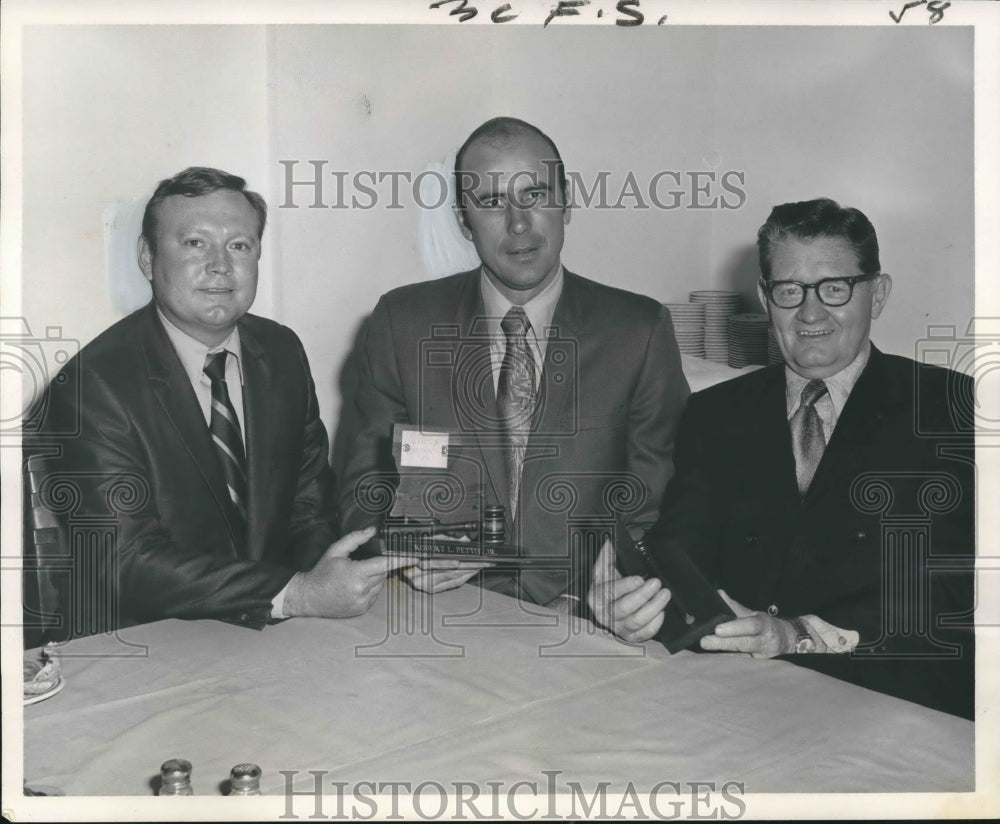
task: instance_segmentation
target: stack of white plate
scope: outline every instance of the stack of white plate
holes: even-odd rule
[[[705,358],[711,361],[724,364],[728,363],[729,317],[737,312],[740,302],[740,296],[737,292],[718,290],[698,290],[690,292],[689,302],[705,304]]]
[[[702,358],[705,358],[705,307],[703,303],[664,303],[663,306],[669,310],[673,323],[676,338],[681,353]]]
[[[770,327],[768,315],[761,313],[733,314],[729,319],[729,342],[728,365],[735,368],[742,368],[751,364],[762,365],[768,363],[768,331]]]
[[[783,357],[778,344],[774,331],[773,326],[768,326],[768,364],[777,364],[783,362]]]

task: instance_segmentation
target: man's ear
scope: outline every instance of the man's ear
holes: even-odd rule
[[[462,234],[467,240],[472,241],[472,233],[467,224],[465,214],[465,209],[455,204],[452,208]]]
[[[571,218],[571,212],[574,205],[569,196],[569,191],[568,186],[564,186],[559,189],[563,200],[563,205],[562,205],[564,225],[569,225]]]
[[[878,318],[883,310],[891,292],[892,286],[892,278],[886,273],[880,273],[875,280],[873,289],[871,313],[871,317],[873,320]]]
[[[143,274],[148,281],[152,282],[152,266],[153,254],[145,236],[141,235],[138,240],[137,251],[138,264]]]

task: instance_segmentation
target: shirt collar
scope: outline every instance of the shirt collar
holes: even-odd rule
[[[839,416],[868,361],[872,345],[868,340],[853,361],[836,374],[823,379],[837,416]],[[786,407],[790,418],[798,407],[802,390],[809,379],[798,374],[786,365],[785,369],[786,387]]]
[[[547,328],[551,327],[556,305],[561,295],[564,282],[564,271],[561,263],[557,274],[543,290],[522,306],[531,325],[532,333],[537,340],[543,338]],[[486,274],[483,268],[480,272],[481,293],[483,298],[488,333],[492,338],[500,334],[500,323],[513,304],[499,291]]]
[[[243,379],[241,357],[241,345],[238,327],[234,327],[228,338],[217,346],[209,347],[187,334],[171,322],[157,306],[157,313],[167,335],[176,352],[191,383],[196,384],[206,377],[203,372],[208,355],[224,350],[229,352],[234,356],[242,385]]]

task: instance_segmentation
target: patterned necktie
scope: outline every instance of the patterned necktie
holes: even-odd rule
[[[209,429],[223,468],[229,494],[240,529],[240,539],[245,538],[247,523],[247,476],[244,446],[238,419],[231,401],[225,377],[227,350],[208,355],[204,372],[211,380],[211,409]]]
[[[790,422],[797,477],[800,494],[804,495],[808,489],[823,454],[826,443],[821,420],[815,408],[815,403],[827,393],[827,387],[823,381],[814,379],[807,382],[800,395],[800,404]]]
[[[529,348],[527,337],[530,324],[522,306],[513,306],[500,323],[506,338],[506,350],[499,374],[497,400],[504,432],[504,454],[507,473],[511,519],[516,515],[521,472],[535,401],[535,363]]]

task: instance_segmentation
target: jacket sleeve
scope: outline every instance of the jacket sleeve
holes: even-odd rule
[[[341,478],[341,511],[345,530],[357,530],[374,523],[378,515],[390,507],[398,480],[391,445],[392,425],[409,421],[396,354],[390,313],[384,297],[376,306],[362,333],[359,345],[353,356],[356,379],[347,395],[338,441],[342,446],[342,463],[338,467]]]
[[[659,520],[650,531],[649,542],[652,550],[665,554],[681,552],[690,557],[710,580],[718,582],[719,568],[720,525],[713,511],[715,496],[709,474],[705,427],[705,411],[700,396],[696,395],[690,399],[679,424],[674,453],[674,472],[664,496]]]
[[[307,395],[305,418],[303,424],[303,446],[288,535],[289,548],[288,557],[298,570],[309,570],[338,536],[338,506],[335,477],[329,463],[329,442],[326,429],[320,417],[314,384],[306,355],[300,343],[296,337],[297,353],[304,377],[304,390]]]
[[[630,524],[639,532],[649,528],[658,518],[665,489],[675,473],[674,454],[678,428],[690,391],[682,369],[680,354],[669,315],[665,309],[661,309],[648,338],[645,354],[630,403],[628,422],[627,467],[629,472],[642,479],[646,487],[645,504],[632,514]]]

